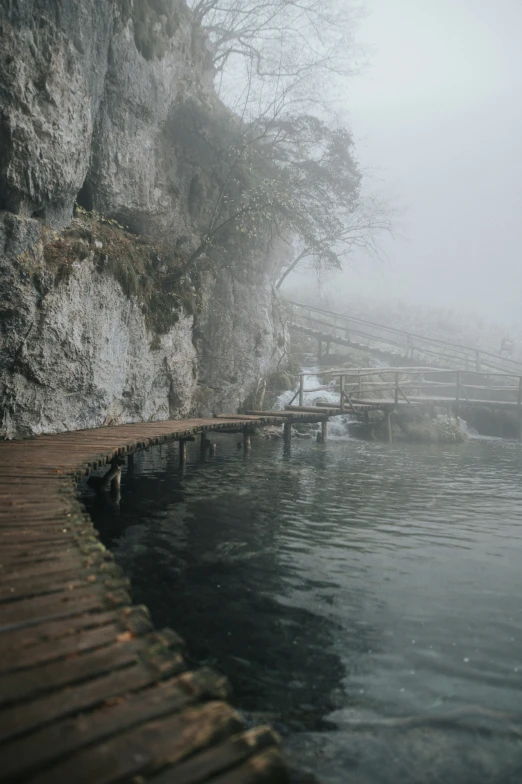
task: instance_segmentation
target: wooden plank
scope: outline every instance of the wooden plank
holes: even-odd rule
[[[99,606],[106,604],[113,606],[124,603],[130,604],[130,598],[125,589],[128,587],[128,579],[109,578],[106,582],[94,583],[71,590],[66,589],[57,594],[33,597],[6,604],[1,607],[0,616],[2,625],[0,629],[12,623],[19,625],[25,622],[32,621],[40,617],[55,616],[63,611],[67,613],[74,611],[74,604],[81,608],[85,604],[90,605],[93,599]]]
[[[95,567],[101,569],[103,563],[111,563],[112,559],[109,553],[100,551],[85,556],[79,551],[62,554],[55,554],[49,553],[42,557],[19,559],[12,563],[2,563],[0,554],[0,581],[8,581],[13,577],[17,579],[25,578],[29,580],[36,576],[69,569],[87,569]]]
[[[122,632],[121,626],[116,623],[112,623],[81,631],[77,630],[75,634],[67,636],[21,650],[17,649],[12,649],[4,653],[0,659],[0,689],[1,687],[1,676],[5,674],[11,674],[17,671],[49,663],[60,659],[114,643],[120,637],[125,637],[130,632]],[[37,677],[40,678],[46,676],[43,668],[38,670]]]
[[[82,683],[52,693],[25,703],[21,703],[0,711],[0,742],[5,742],[58,719],[79,714],[82,711],[91,710],[98,705],[104,704],[121,696],[158,683],[163,678],[181,672],[186,668],[183,658],[170,655],[161,661],[158,668],[155,662],[140,663]]]
[[[17,700],[33,698],[44,692],[49,692],[85,679],[96,677],[137,662],[154,645],[162,645],[165,649],[180,650],[179,638],[169,639],[171,633],[167,630],[161,634],[153,633],[141,638],[128,640],[124,633],[120,642],[116,637],[114,644],[95,650],[88,650],[83,653],[78,650],[76,656],[55,662],[45,663],[41,667],[0,675],[0,706],[13,703]]]
[[[25,648],[36,647],[44,645],[49,641],[57,641],[64,637],[80,633],[84,630],[98,627],[117,620],[123,628],[127,628],[122,620],[124,614],[118,610],[90,612],[62,620],[26,627],[0,635],[0,658],[11,655],[13,651],[22,653]],[[152,629],[150,619],[147,619],[149,624],[147,631]]]
[[[107,561],[89,565],[81,562],[76,565],[68,559],[61,562],[61,568],[52,561],[39,564],[33,569],[11,571],[0,574],[0,600],[34,596],[54,592],[64,583],[73,583],[77,581],[83,585],[95,582],[102,582],[110,578],[122,578],[122,572],[120,567],[112,561]]]
[[[40,597],[33,599],[20,601],[4,607],[1,614],[0,634],[4,634],[30,625],[34,625],[71,617],[91,611],[129,605],[129,594],[125,591],[114,591],[103,594],[90,592],[84,594],[79,590],[71,593],[68,598],[62,593],[58,600],[51,603],[49,597]],[[19,617],[18,612],[21,605],[24,605],[23,617]],[[9,618],[5,617],[9,610]]]
[[[67,719],[48,725],[29,735],[25,735],[0,749],[0,770],[2,778],[25,776],[97,741],[107,741],[113,736],[154,719],[173,714],[204,699],[222,699],[229,695],[225,679],[207,670],[201,670],[183,674],[151,688],[122,696],[97,710],[81,716]]]
[[[203,781],[213,780],[212,777],[238,767],[250,757],[268,748],[278,747],[278,738],[272,729],[265,727],[260,727],[232,737],[223,743],[211,748],[180,764],[174,769],[170,768],[149,780],[151,784],[196,784]]]
[[[31,780],[31,784],[99,784],[110,784],[121,781],[128,781],[142,773],[149,775],[167,765],[172,765],[205,748],[222,740],[230,734],[236,734],[242,730],[242,724],[237,714],[224,702],[212,701],[201,707],[187,709],[182,715],[175,715],[159,721],[147,723],[98,745],[75,754],[63,762],[37,774]]]
[[[289,780],[288,775],[280,750],[276,748],[270,748],[251,758],[241,766],[232,770],[212,778],[208,780],[208,784],[262,784],[262,782],[270,782],[270,784],[289,784]],[[177,784],[174,775],[171,780],[172,784]]]
[[[338,414],[340,415],[344,413],[339,408],[333,409],[319,405],[315,406],[292,406],[291,408],[287,407],[288,413],[292,414],[295,413],[305,412],[321,414],[325,413],[332,416]]]

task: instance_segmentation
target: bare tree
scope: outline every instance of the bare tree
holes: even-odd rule
[[[279,288],[288,275],[301,265],[311,266],[318,272],[339,268],[355,248],[379,257],[378,235],[391,229],[389,210],[382,200],[362,195],[360,170],[355,160],[351,133],[336,120],[334,89],[358,67],[354,36],[361,10],[346,0],[189,0],[196,22],[206,30],[211,42],[218,84],[226,104],[233,110],[234,120],[216,132],[222,144],[212,150],[213,182],[220,182],[201,240],[189,255],[180,273],[190,271],[198,261],[221,258],[223,262],[267,237],[287,244],[289,261],[284,263],[275,286]]]
[[[377,261],[381,260],[383,253],[379,244],[380,236],[384,233],[392,234],[392,211],[387,201],[366,195],[360,197],[351,209],[339,212],[330,218],[328,231],[325,224],[319,223],[319,231],[314,235],[296,237],[289,250],[288,261],[283,264],[275,288],[279,289],[288,276],[298,268],[314,269],[320,279],[322,273],[332,270],[341,270],[345,263],[354,252],[360,251]]]
[[[354,156],[353,141],[349,132],[341,127],[333,128],[313,115],[286,115],[283,109],[259,117],[256,122],[248,123],[229,115],[201,117],[202,108],[185,104],[176,118],[177,135],[184,126],[186,143],[194,146],[194,160],[208,160],[207,177],[219,185],[213,197],[211,210],[207,216],[200,242],[189,254],[178,275],[189,272],[203,256],[214,263],[228,264],[231,256],[248,256],[246,252],[262,242],[278,240],[287,245],[289,262],[283,266],[277,286],[301,263],[312,264],[318,272],[341,267],[344,260],[354,248],[363,248],[378,256],[376,233],[391,228],[384,203],[361,197],[361,176]]]
[[[248,80],[255,82],[255,90],[250,89],[252,100],[267,90],[279,92],[282,88],[288,93],[288,83],[301,88],[301,97],[321,101],[325,87],[325,77],[332,83],[337,75],[347,76],[356,70],[360,54],[357,50],[354,37],[362,10],[346,0],[220,0],[189,0],[195,19],[207,32],[213,49],[213,59],[218,77],[217,84],[228,98],[242,94],[241,86]]]

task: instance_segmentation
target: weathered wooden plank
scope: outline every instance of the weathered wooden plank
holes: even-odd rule
[[[239,767],[207,780],[209,784],[260,784],[263,782],[270,782],[270,784],[288,784],[289,778],[280,750],[276,748],[270,748],[253,757]],[[173,784],[178,783],[174,775],[171,780]]]
[[[98,705],[107,703],[122,696],[155,684],[170,675],[182,672],[187,668],[183,656],[168,654],[158,654],[157,658],[115,671],[108,674],[46,695],[25,703],[16,704],[0,711],[0,742],[4,742],[61,718],[75,715],[82,711],[93,709]]]
[[[114,564],[114,569],[111,575],[95,570],[68,570],[63,572],[53,573],[29,580],[25,577],[14,580],[6,578],[0,582],[0,604],[21,599],[47,595],[61,592],[65,590],[69,591],[96,583],[101,585],[108,579],[120,579],[122,587],[131,587],[127,579],[123,577],[120,569]],[[2,611],[0,606],[0,619]]]
[[[11,704],[17,700],[33,698],[44,692],[49,692],[88,678],[93,678],[137,662],[142,657],[146,657],[148,650],[156,646],[161,646],[165,649],[177,651],[181,649],[178,636],[168,630],[163,633],[153,633],[141,638],[129,640],[124,633],[121,640],[116,639],[114,644],[95,650],[79,651],[71,658],[44,664],[39,667],[6,674],[0,676],[0,705]]]
[[[108,576],[98,581],[90,581],[86,584],[70,589],[67,583],[63,584],[57,593],[36,596],[0,605],[0,624],[4,625],[13,622],[21,622],[39,617],[42,613],[46,614],[70,605],[92,597],[99,597],[103,603],[106,595],[117,592],[121,593],[129,588],[128,578]],[[131,603],[127,594],[127,603]]]
[[[149,780],[151,784],[197,784],[204,781],[212,780],[212,777],[239,766],[254,754],[278,745],[278,738],[270,728],[260,727],[232,737],[224,742],[205,751],[181,763],[174,768],[170,768]]]
[[[224,702],[211,701],[199,708],[190,708],[181,715],[175,715],[162,720],[145,724],[86,750],[73,755],[62,763],[43,771],[32,778],[32,784],[69,784],[73,781],[77,784],[111,784],[115,782],[129,780],[142,773],[150,774],[166,765],[171,765],[205,748],[241,731],[242,725],[238,715]]]
[[[65,657],[75,655],[113,643],[126,637],[130,638],[130,632],[123,632],[119,624],[114,623],[87,630],[79,631],[72,635],[66,636],[58,640],[54,639],[48,642],[20,650],[14,649],[3,653],[0,659],[0,689],[2,675],[14,673],[21,670],[46,664]],[[45,673],[42,668],[37,671],[36,677],[43,677]]]
[[[53,723],[29,735],[24,736],[0,749],[0,771],[4,778],[25,776],[97,741],[106,741],[115,735],[152,720],[178,713],[183,709],[205,699],[223,699],[229,695],[225,679],[207,670],[201,670],[184,674],[142,691],[125,695],[87,714]]]
[[[128,605],[130,601],[128,593],[121,590],[101,592],[84,591],[80,589],[69,594],[60,594],[56,601],[54,595],[25,600],[4,606],[0,620],[0,635],[23,627],[70,617],[99,609],[106,609]],[[21,605],[25,605],[21,614]]]
[[[0,554],[0,581],[9,581],[12,577],[19,578],[25,578],[29,580],[33,577],[47,573],[60,571],[73,568],[79,569],[87,569],[96,567],[99,571],[103,563],[112,563],[112,556],[106,551],[99,550],[89,554],[84,554],[79,549],[63,553],[59,553],[55,555],[51,552],[34,557],[19,558],[11,562],[3,562]]]
[[[26,561],[19,563],[2,565],[0,569],[0,583],[14,581],[30,581],[45,577],[52,579],[56,575],[73,570],[76,574],[80,571],[95,571],[99,576],[103,573],[116,575],[121,573],[115,563],[110,552],[99,550],[89,555],[84,555],[79,551],[72,554],[67,553],[64,557],[57,556],[48,560],[34,562]]]
[[[0,659],[10,656],[13,651],[22,653],[25,648],[43,646],[50,640],[59,640],[63,637],[77,634],[84,630],[98,627],[114,621],[120,621],[122,613],[118,609],[109,611],[98,611],[90,612],[66,619],[26,627],[0,635]],[[149,622],[149,631],[152,629]]]

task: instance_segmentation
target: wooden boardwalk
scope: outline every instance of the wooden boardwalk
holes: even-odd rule
[[[329,354],[330,344],[346,347],[369,353],[375,356],[392,362],[400,356],[406,362],[418,364],[420,359],[423,364],[434,367],[457,368],[463,371],[473,370],[480,372],[500,371],[507,374],[522,375],[522,363],[501,355],[485,350],[427,336],[412,333],[397,327],[375,323],[367,320],[295,302],[289,301],[291,328],[317,341],[319,361]]]
[[[155,784],[250,784],[288,781],[276,735],[267,727],[247,731],[227,701],[227,682],[211,670],[188,670],[183,641],[171,629],[155,630],[145,607],[132,606],[128,583],[106,549],[99,543],[90,518],[83,512],[74,492],[79,479],[118,455],[170,440],[179,440],[207,431],[262,427],[287,421],[282,417],[264,415],[146,423],[44,436],[24,441],[0,442],[0,782],[42,784],[142,784],[149,781]],[[295,414],[296,421],[320,421],[325,415]]]
[[[340,368],[320,371],[326,383],[317,388],[305,389],[305,377],[316,378],[316,372],[300,373],[298,389],[285,409],[291,415],[317,412],[334,416],[349,412],[360,414],[374,410],[381,410],[385,412],[405,406],[433,406],[453,409],[456,414],[461,410],[486,407],[503,411],[515,412],[522,420],[522,375],[514,375],[501,372],[485,373],[473,371],[416,367],[376,367],[372,368]],[[320,397],[305,405],[305,394],[332,393],[338,400],[326,402]],[[393,397],[380,397],[385,392],[391,392]]]

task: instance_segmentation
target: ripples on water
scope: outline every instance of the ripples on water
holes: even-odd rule
[[[236,704],[253,720],[269,720],[283,733],[289,758],[314,773],[326,784],[393,784],[397,782],[465,784],[513,784],[522,782],[522,531],[521,444],[480,438],[458,446],[381,444],[339,439],[323,446],[308,440],[294,440],[291,454],[284,452],[282,443],[257,440],[249,457],[237,450],[235,436],[217,436],[218,457],[202,464],[195,444],[184,477],[179,472],[176,445],[137,454],[134,470],[123,477],[121,509],[117,515],[84,488],[84,498],[105,541],[132,581],[135,601],[147,603],[158,626],[171,625],[184,636],[195,659],[224,671],[234,684]]]

